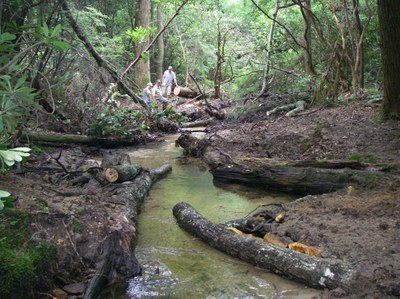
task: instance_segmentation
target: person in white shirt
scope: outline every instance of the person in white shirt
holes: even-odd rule
[[[153,86],[151,82],[149,82],[146,87],[147,88],[143,89],[142,96],[142,98],[146,105],[149,107],[151,106],[153,98],[152,89]]]
[[[166,98],[163,97],[162,93],[161,84],[161,80],[158,79],[152,90],[153,96],[154,99],[161,104],[162,108],[162,110],[165,110],[166,107],[168,102]]]
[[[163,94],[167,96],[168,100],[169,99],[172,91],[172,87],[174,83],[177,86],[176,76],[174,71],[173,73],[173,69],[172,66],[169,66],[167,70],[164,72],[162,80],[163,92]]]

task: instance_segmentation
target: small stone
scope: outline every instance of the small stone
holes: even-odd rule
[[[54,289],[52,292],[56,299],[63,299],[67,298],[68,294],[64,291],[62,289],[56,288],[58,289]]]
[[[85,290],[85,284],[81,282],[77,283],[75,283],[67,285],[63,287],[63,290],[71,294],[82,294]]]

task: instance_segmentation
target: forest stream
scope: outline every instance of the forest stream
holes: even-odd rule
[[[172,165],[173,171],[164,179],[156,183],[150,192],[148,200],[144,204],[139,218],[138,235],[138,243],[136,249],[136,255],[143,268],[143,275],[129,280],[129,284],[109,291],[101,298],[158,298],[162,297],[185,298],[310,298],[319,292],[252,266],[218,251],[180,229],[172,214],[172,207],[177,203],[183,201],[191,203],[198,211],[211,220],[217,223],[243,217],[243,213],[250,212],[262,204],[277,203],[284,203],[293,199],[289,196],[280,194],[273,194],[238,185],[233,185],[216,187],[206,166],[180,157],[182,149],[175,146],[174,142],[178,135],[168,136],[166,142],[159,144],[155,143],[139,147],[129,153],[132,161],[150,168],[157,167],[167,160]]]

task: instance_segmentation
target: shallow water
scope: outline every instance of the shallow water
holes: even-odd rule
[[[233,185],[215,187],[212,176],[204,165],[179,159],[182,150],[175,147],[174,141],[177,136],[171,136],[164,144],[153,144],[138,148],[129,153],[133,161],[153,169],[168,161],[174,170],[165,178],[155,184],[151,190],[147,201],[145,202],[139,218],[138,239],[136,255],[143,268],[143,275],[129,281],[127,289],[116,291],[117,295],[109,295],[109,298],[125,299],[130,298],[309,298],[316,294],[316,291],[256,268],[250,265],[216,250],[177,227],[171,210],[175,204],[182,201],[188,202],[199,212],[211,221],[220,223],[237,218],[242,218],[262,204],[275,203],[284,203],[292,199],[283,195],[271,194],[243,186]]]

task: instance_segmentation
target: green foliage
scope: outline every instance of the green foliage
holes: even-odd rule
[[[155,27],[145,28],[141,26],[139,26],[131,30],[127,30],[125,33],[126,37],[130,39],[131,42],[135,44],[140,42],[144,40],[145,38],[154,34],[155,34],[157,29]]]
[[[148,125],[146,124],[146,120],[145,116],[143,112],[137,111],[133,111],[129,109],[115,109],[111,110],[109,109],[100,114],[94,121],[91,126],[89,130],[89,134],[91,135],[103,137],[116,137],[129,139],[136,135],[146,131],[149,129]]]
[[[55,245],[43,242],[39,243],[34,243],[31,239],[31,232],[29,229],[30,215],[26,212],[10,209],[0,215],[0,277],[1,281],[0,288],[0,297],[5,298],[11,295],[16,296],[24,295],[30,298],[27,294],[33,292],[37,279],[48,271],[48,266],[55,257],[57,252]]]
[[[186,121],[185,117],[180,114],[181,113],[176,112],[175,108],[172,106],[167,106],[163,111],[159,112],[156,110],[155,109],[152,115],[153,120],[154,119],[159,119],[163,118],[171,120],[175,120],[178,124],[180,124],[185,121]]]
[[[377,163],[377,157],[372,154],[358,153],[351,153],[353,154],[349,155],[348,160],[356,161],[360,162],[369,163]]]

